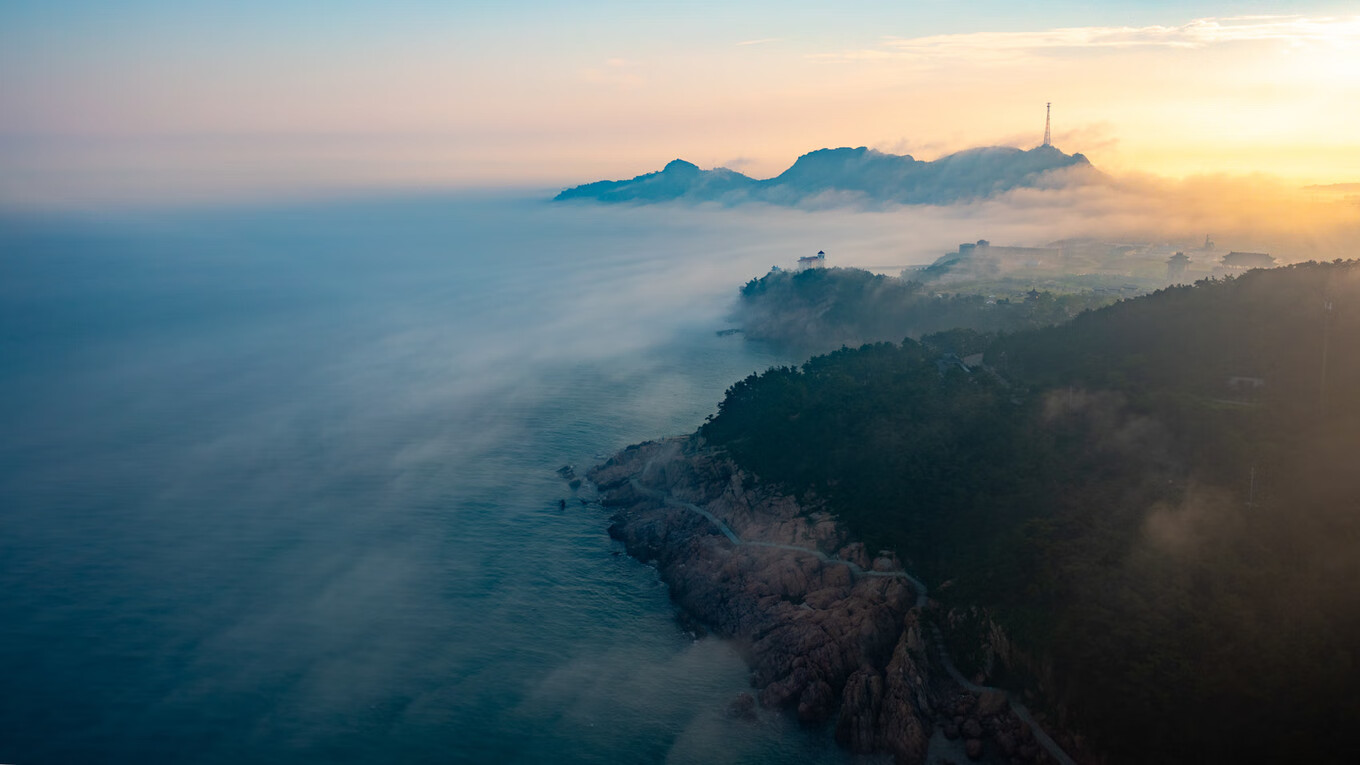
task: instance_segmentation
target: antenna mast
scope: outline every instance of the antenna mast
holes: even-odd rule
[[[1051,134],[1050,130],[1051,110],[1051,102],[1046,103],[1046,117],[1043,146],[1051,146]]]

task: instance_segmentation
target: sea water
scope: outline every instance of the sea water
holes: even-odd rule
[[[807,730],[768,710],[754,722],[727,718],[724,708],[749,685],[739,645],[685,633],[654,570],[627,557],[607,535],[607,512],[575,501],[555,470],[570,463],[580,472],[631,442],[694,431],[732,382],[769,366],[800,361],[721,330],[739,285],[853,230],[822,215],[688,208],[600,208],[546,203],[541,196],[463,194],[90,213],[0,212],[0,763],[697,762],[846,762],[825,729]]]

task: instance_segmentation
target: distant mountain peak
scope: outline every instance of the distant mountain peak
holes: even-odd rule
[[[601,202],[717,201],[727,203],[750,201],[795,205],[832,193],[845,194],[871,202],[911,204],[946,204],[989,197],[1014,188],[1052,186],[1051,172],[1073,167],[1091,167],[1088,159],[1080,154],[1068,155],[1050,144],[1027,150],[1011,147],[978,147],[929,161],[918,160],[909,155],[894,155],[866,147],[823,148],[801,155],[788,169],[774,178],[758,180],[725,168],[705,170],[683,159],[672,160],[660,171],[640,175],[628,180],[600,181],[566,189],[554,197],[558,201],[585,199]]]
[[[677,158],[668,163],[662,170],[663,173],[698,172],[702,172],[698,166],[682,159]]]

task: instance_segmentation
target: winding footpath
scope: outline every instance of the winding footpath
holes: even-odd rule
[[[635,478],[629,480],[633,488],[641,493],[659,500],[668,506],[686,509],[705,518],[736,546],[762,547],[785,550],[814,556],[824,563],[847,566],[854,577],[901,578],[910,582],[917,594],[915,607],[920,608],[926,604],[926,587],[922,582],[904,571],[886,571],[866,570],[855,562],[833,557],[817,549],[779,543],[761,541],[743,540],[723,521],[699,506],[673,498],[668,493],[644,486]]]
[[[1060,765],[1077,765],[1042,728],[1033,717],[1026,706],[1012,693],[1000,688],[978,685],[965,678],[952,661],[944,645],[943,637],[937,625],[931,623],[930,629],[934,638],[939,656],[942,664],[952,679],[969,691],[976,694],[989,691],[999,692],[1005,695],[1012,710],[1020,720],[1029,726],[1036,742],[1042,746]]]
[[[815,556],[823,563],[847,566],[855,577],[901,578],[910,582],[917,594],[914,608],[923,608],[927,601],[927,587],[923,582],[905,571],[883,571],[867,570],[854,562],[830,556],[817,549],[779,543],[743,540],[722,520],[700,506],[674,498],[669,493],[642,485],[635,477],[629,483],[638,492],[663,502],[667,506],[685,509],[706,519],[735,546],[767,547]],[[962,675],[953,662],[945,647],[942,634],[937,625],[931,623],[929,627],[942,665],[953,680],[971,693],[998,692],[1005,695],[1012,710],[1020,720],[1029,726],[1036,742],[1060,765],[1077,765],[1075,761],[1045,732],[1026,707],[1015,695],[1005,689],[975,684]]]

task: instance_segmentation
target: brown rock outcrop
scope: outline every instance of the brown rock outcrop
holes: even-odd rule
[[[679,606],[717,633],[744,642],[756,696],[763,706],[790,709],[804,722],[814,724],[836,717],[836,739],[855,752],[890,752],[899,763],[924,763],[933,712],[924,642],[914,606],[916,594],[892,555],[869,556],[861,544],[851,542],[830,514],[759,485],[727,459],[704,449],[696,437],[648,443],[631,447],[590,471],[589,478],[600,489],[602,505],[615,509],[609,532],[637,559],[653,562]]]
[[[750,693],[742,692],[737,695],[729,705],[727,709],[727,715],[730,717],[752,721],[756,719],[756,700]]]

